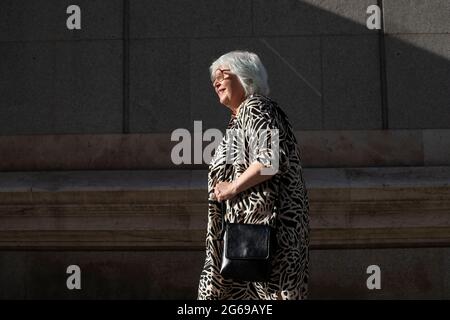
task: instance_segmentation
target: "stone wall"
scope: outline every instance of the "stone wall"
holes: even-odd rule
[[[450,298],[450,215],[450,114],[448,110],[450,103],[450,2],[441,0],[277,0],[151,0],[80,0],[81,30],[66,29],[68,0],[7,0],[0,4],[0,298],[92,298],[148,298],[155,299],[194,298],[204,255],[203,240],[206,223],[206,163],[175,165],[171,159],[171,132],[179,127],[193,131],[195,121],[202,121],[202,132],[212,127],[224,131],[230,113],[219,104],[210,84],[208,67],[216,57],[233,49],[257,51],[268,70],[272,98],[278,102],[290,119],[300,145],[311,207],[311,298]],[[65,270],[72,263],[82,268],[82,290],[67,291]],[[382,290],[368,290],[366,267],[373,264],[381,267]],[[382,30],[369,30],[366,25],[368,6],[375,4],[381,8]]]

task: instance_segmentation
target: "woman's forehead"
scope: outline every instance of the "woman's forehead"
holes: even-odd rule
[[[227,66],[225,65],[221,65],[217,67],[215,71],[215,73],[220,72],[222,72],[222,70],[227,70],[231,69]]]

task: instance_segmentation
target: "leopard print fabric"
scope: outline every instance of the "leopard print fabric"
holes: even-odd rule
[[[278,245],[273,259],[270,280],[266,282],[250,282],[225,279],[221,276],[220,271],[223,242],[219,240],[222,224],[220,203],[213,198],[215,184],[219,181],[233,181],[249,166],[249,148],[245,149],[245,159],[241,163],[225,166],[226,149],[240,142],[226,134],[217,148],[209,166],[208,183],[208,222],[206,238],[206,258],[200,277],[198,292],[198,300],[220,299],[241,300],[295,300],[307,298],[308,287],[309,237],[309,206],[307,192],[303,178],[300,151],[291,126],[286,115],[273,100],[261,95],[251,95],[242,103],[237,117],[232,117],[228,125],[227,132],[233,129],[243,129],[246,133],[255,132],[261,129],[279,129],[279,171],[275,176],[242,192],[226,202],[226,220],[231,222],[268,224],[275,225]],[[262,148],[255,155],[257,161],[269,167],[270,150]],[[247,141],[251,147],[252,141]]]

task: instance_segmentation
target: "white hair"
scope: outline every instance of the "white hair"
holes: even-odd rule
[[[210,69],[209,67],[211,79],[213,82],[217,68],[229,68],[231,72],[237,76],[245,91],[246,96],[256,94],[269,95],[268,76],[266,70],[258,56],[254,53],[246,51],[232,51],[221,56],[211,64]]]

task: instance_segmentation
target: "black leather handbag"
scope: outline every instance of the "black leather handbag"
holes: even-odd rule
[[[222,227],[221,238],[224,244],[220,274],[226,279],[256,282],[267,282],[270,277],[272,258],[276,248],[276,228],[268,225],[235,223],[225,222],[226,205],[226,201],[222,201]]]
[[[258,282],[265,282],[269,280],[271,268],[271,259],[273,255],[275,247],[275,230],[272,226],[264,225],[233,223],[226,223],[224,235],[224,248],[220,273],[224,278],[236,280]]]

